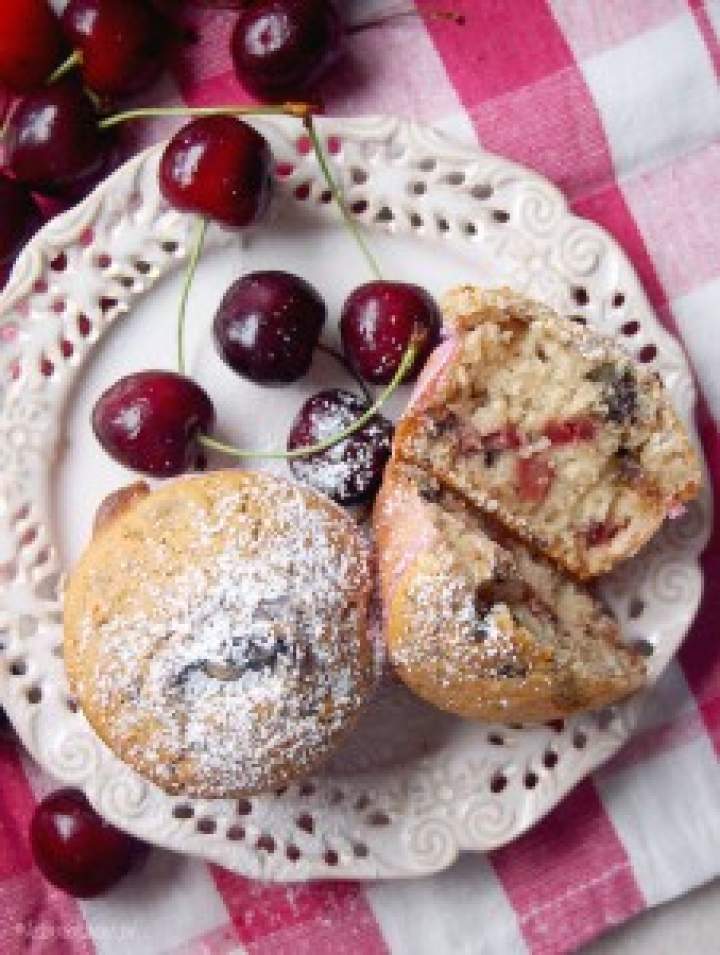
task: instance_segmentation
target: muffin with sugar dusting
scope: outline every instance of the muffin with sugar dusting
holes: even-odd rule
[[[617,623],[590,591],[526,546],[492,518],[475,509],[426,472],[394,461],[387,471],[374,514],[388,656],[399,676],[414,692],[440,708],[470,718],[498,721],[532,721],[553,719],[616,702],[642,686],[646,675],[641,657],[622,643]]]
[[[208,798],[247,795],[272,790],[313,771],[331,754],[352,725],[374,686],[375,669],[367,619],[371,577],[368,551],[352,518],[322,496],[266,474],[232,470],[172,482],[151,493],[136,489],[107,514],[69,580],[65,603],[65,659],[70,685],[91,725],[116,755],[167,792]]]

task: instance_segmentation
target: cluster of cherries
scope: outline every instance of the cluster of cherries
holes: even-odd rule
[[[0,5],[0,87],[18,97],[3,125],[4,168],[0,172],[0,289],[5,283],[16,256],[46,216],[80,200],[122,159],[114,128],[116,118],[105,115],[119,103],[145,90],[159,78],[174,42],[186,36],[173,20],[179,4],[168,0],[70,0],[60,18],[45,0],[4,0]],[[240,9],[231,44],[232,59],[240,82],[250,92],[266,100],[301,95],[338,56],[343,29],[337,9],[330,0],[255,0],[247,4],[225,0],[221,5]]]
[[[41,223],[44,196],[65,204],[79,200],[110,168],[116,158],[111,129],[123,115],[102,117],[105,111],[150,85],[160,73],[173,32],[165,18],[176,6],[168,0],[71,0],[59,19],[45,0],[4,0],[0,5],[0,84],[19,96],[2,130],[6,168],[0,173],[0,288],[21,247]],[[377,279],[356,289],[344,303],[340,322],[345,362],[363,388],[363,397],[333,388],[312,396],[300,409],[283,452],[297,476],[347,505],[367,500],[375,491],[388,456],[392,425],[376,411],[398,382],[414,376],[439,338],[440,318],[434,300],[419,286]],[[228,289],[215,315],[213,334],[220,356],[240,375],[267,388],[295,381],[308,371],[328,314],[325,304],[315,289],[298,276],[276,271],[244,275]],[[253,452],[236,452],[209,437],[216,416],[210,398],[202,388],[180,372],[143,371],[118,381],[97,402],[93,415],[94,431],[110,455],[129,467],[158,477],[178,474],[194,465],[200,444],[253,458]],[[233,115],[206,115],[187,125],[168,144],[160,167],[160,189],[174,207],[241,229],[258,220],[266,209],[273,182],[273,160],[268,144],[257,132]],[[230,47],[237,75],[248,91],[274,101],[306,90],[337,57],[344,31],[336,7],[328,0],[205,0],[204,6],[238,7],[238,18]],[[35,862],[49,881],[70,894],[89,899],[114,885],[143,853],[144,846],[101,819],[78,790],[62,789],[40,801],[30,825],[30,840]],[[364,382],[387,387],[374,405]],[[344,478],[328,485],[328,475],[341,471]]]
[[[161,16],[147,0],[70,0],[60,19],[44,0],[8,0],[0,5],[0,85],[17,97],[3,126],[4,168],[0,174],[0,288],[4,283],[19,250],[42,223],[45,215],[80,200],[121,158],[114,134],[103,128],[102,111],[146,88],[158,78],[164,64],[168,32]]]
[[[377,489],[390,452],[391,424],[375,412],[399,382],[413,378],[438,340],[441,320],[434,300],[417,285],[378,279],[355,289],[342,308],[341,329],[345,361],[363,388],[363,398],[335,388],[311,397],[300,410],[283,451],[259,453],[232,448],[210,437],[216,416],[211,399],[199,385],[184,374],[184,356],[179,354],[179,373],[157,370],[128,375],[109,388],[96,403],[92,417],[94,431],[103,448],[118,462],[141,473],[162,477],[175,476],[193,467],[201,445],[242,458],[265,456],[287,458],[294,475],[345,505],[368,501]],[[183,127],[166,146],[159,167],[159,188],[171,206],[234,229],[243,229],[257,222],[266,211],[273,185],[273,157],[265,137],[235,116],[213,110]],[[292,383],[307,374],[328,313],[319,293],[300,277],[275,270],[241,276],[227,291],[215,315],[213,330],[217,352],[233,371],[261,386]],[[331,189],[348,219],[349,213],[332,179],[308,111],[297,105],[288,108],[304,119]],[[373,406],[363,381],[389,387]],[[182,340],[185,307],[181,308],[179,333]],[[201,230],[195,260],[203,243]]]
[[[131,469],[154,476],[174,476],[194,466],[199,444],[242,457],[255,457],[254,452],[237,451],[209,438],[216,417],[212,402],[205,390],[185,375],[159,370],[130,374],[111,386],[99,399],[93,411],[93,426],[100,443],[113,458]],[[227,290],[214,317],[213,334],[216,350],[229,367],[241,376],[265,387],[295,382],[308,371],[326,319],[327,309],[318,292],[302,278],[281,271],[262,271],[242,276]],[[294,476],[342,504],[358,504],[369,500],[378,488],[390,451],[392,423],[373,411],[367,390],[362,398],[342,389],[332,388],[313,395],[301,407],[290,430],[285,450],[270,455],[287,459]],[[353,290],[342,309],[341,330],[346,362],[359,381],[392,385],[413,338],[417,345],[414,359],[402,378],[413,377],[438,339],[440,320],[435,302],[421,287],[406,283],[375,280]],[[364,418],[362,426],[354,430],[354,424]],[[347,430],[347,436],[333,440]]]

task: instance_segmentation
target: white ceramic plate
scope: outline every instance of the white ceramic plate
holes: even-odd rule
[[[132,159],[81,205],[44,227],[21,257],[0,304],[0,699],[29,751],[55,778],[83,788],[102,815],[149,842],[205,857],[249,876],[281,880],[414,876],[443,869],[463,850],[485,850],[504,844],[540,818],[576,783],[619,748],[633,730],[642,699],[554,727],[505,727],[467,723],[431,710],[398,687],[386,686],[345,748],[318,778],[278,794],[239,802],[172,799],[144,781],[108,752],[68,697],[61,655],[62,575],[88,537],[95,507],[106,493],[132,478],[105,456],[90,433],[89,414],[97,395],[121,374],[148,367],[172,367],[179,281],[195,219],[170,210],[159,195],[156,178],[159,147]],[[625,256],[599,227],[571,216],[560,193],[543,179],[496,156],[455,144],[430,129],[388,118],[318,122],[351,205],[367,227],[386,276],[419,282],[438,294],[457,281],[510,285],[618,335],[664,377],[677,409],[692,430],[693,382],[680,347],[658,324]],[[322,290],[333,318],[325,338],[336,340],[336,317],[346,292],[368,277],[363,260],[343,227],[297,121],[283,119],[256,123],[271,142],[282,173],[270,221],[244,238],[214,228],[191,295],[189,347],[192,371],[215,399],[223,436],[261,447],[283,446],[289,423],[304,396],[331,382],[344,383],[338,368],[321,356],[305,381],[285,390],[266,391],[236,378],[215,356],[209,332],[212,315],[226,286],[244,270],[271,267],[299,272]],[[711,525],[708,493],[681,519],[668,524],[645,551],[605,585],[628,639],[644,641],[653,682],[675,653],[697,609],[702,584],[698,558]]]

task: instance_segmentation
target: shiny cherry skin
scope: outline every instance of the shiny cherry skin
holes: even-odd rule
[[[412,338],[415,334],[419,342],[418,355],[405,380],[414,378],[439,340],[441,324],[441,316],[437,304],[429,293],[417,285],[402,282],[378,280],[369,282],[355,289],[346,300],[341,314],[341,334],[344,351],[351,365],[362,378],[374,384],[386,384],[391,381]]]
[[[182,211],[199,213],[231,227],[242,228],[255,222],[266,210],[270,195],[272,180],[272,153],[266,140],[250,126],[230,116],[208,116],[193,121],[178,131],[165,148],[161,161],[159,174],[161,192],[169,203]]]
[[[12,179],[4,173],[0,173],[0,289],[4,286],[16,257],[23,246],[41,225],[44,217],[27,187]]]
[[[211,432],[215,419],[214,407],[206,392],[192,380],[175,372],[150,370],[132,374],[121,379],[104,392],[95,404],[92,415],[92,426],[99,443],[111,457],[128,468],[148,475],[167,477],[178,475],[192,468],[197,454],[198,434]]]
[[[85,84],[97,94],[111,99],[133,95],[148,87],[157,79],[163,68],[167,29],[162,18],[147,0],[70,0],[62,16],[63,29],[72,47],[82,54],[81,70]]]
[[[224,296],[215,316],[213,328],[215,344],[219,354],[228,365],[239,374],[261,384],[282,384],[295,381],[307,373],[326,318],[326,306],[318,292],[305,280],[295,275],[280,271],[259,271],[245,275],[232,284]]]
[[[69,77],[22,99],[11,114],[5,139],[6,161],[16,178],[36,191],[50,195],[62,195],[65,190],[76,188],[78,184],[93,177],[104,167],[112,140],[98,128],[95,111],[76,78]]]
[[[16,93],[25,93],[41,88],[67,54],[59,20],[46,0],[3,0],[0,4],[0,83]]]
[[[231,38],[231,53],[237,78],[245,88],[258,97],[270,99],[295,98],[315,82],[318,78],[338,57],[343,26],[338,12],[331,0],[257,0],[244,8],[240,15]]]
[[[121,880],[143,853],[144,845],[103,820],[92,808],[83,793],[75,789],[65,788],[49,794],[37,805],[30,823],[30,842],[34,861],[47,881],[72,896],[87,899],[100,895]]]
[[[377,414],[362,429],[328,449],[310,456],[289,459],[289,466],[295,478],[344,505],[361,504],[372,499],[380,485],[384,468],[390,456],[393,426],[389,420]],[[348,426],[367,410],[367,404],[355,395],[341,389],[326,389],[309,398],[301,408],[291,428],[287,443],[287,451],[311,446],[331,437]]]

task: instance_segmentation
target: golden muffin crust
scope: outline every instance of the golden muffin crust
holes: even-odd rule
[[[374,517],[377,539],[385,634],[389,658],[397,674],[415,693],[441,709],[469,718],[496,721],[535,721],[553,719],[616,702],[644,684],[645,674],[642,659],[621,643],[618,625],[591,592],[421,470],[393,462],[386,472]]]
[[[93,728],[119,757],[166,791],[210,798],[246,795],[271,790],[313,770],[332,752],[370,694],[375,676],[366,616],[371,585],[368,552],[351,517],[322,496],[264,473],[222,471],[172,482],[148,494],[137,488],[122,501],[92,540],[69,579],[65,603],[65,659],[71,688]]]

